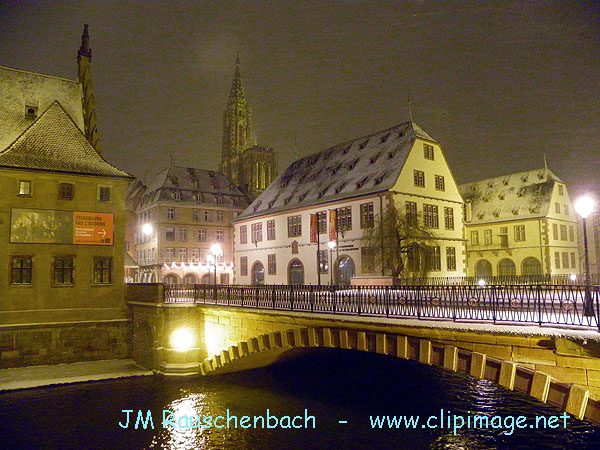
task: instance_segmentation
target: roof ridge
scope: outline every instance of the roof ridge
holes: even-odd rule
[[[45,77],[50,78],[56,79],[64,81],[68,81],[76,84],[80,84],[78,80],[52,75],[27,70],[23,69],[19,69],[7,66],[1,65],[0,64],[0,68],[1,68],[18,72],[26,73]]]

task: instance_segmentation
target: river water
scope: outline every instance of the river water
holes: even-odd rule
[[[506,391],[492,383],[403,360],[374,354],[328,349],[313,349],[266,368],[218,377],[201,379],[167,379],[156,377],[145,377],[13,392],[0,395],[0,448],[5,449],[318,449],[579,449],[600,449],[600,428],[571,418],[550,423],[558,428],[531,428],[537,415],[542,417],[539,424],[553,416],[560,416],[562,412],[517,393]],[[216,425],[223,425],[228,413],[238,417],[239,428],[219,428],[176,428],[167,424],[163,427],[163,410],[173,411],[173,416],[165,416],[181,426],[197,425],[197,418],[224,416]],[[257,428],[241,428],[241,416],[267,416],[267,411],[284,424],[309,428],[262,428],[258,418]],[[386,416],[419,416],[418,426],[406,428],[404,421],[400,428],[373,428],[372,420]],[[468,416],[487,416],[490,428],[467,427]],[[139,410],[151,412],[154,429],[135,421]],[[463,417],[466,425],[454,432],[452,424]],[[520,415],[526,416],[519,429],[511,419]],[[439,428],[442,409],[444,426],[450,416],[450,427]],[[122,410],[133,410],[129,425]],[[429,424],[438,428],[422,428],[431,415]]]

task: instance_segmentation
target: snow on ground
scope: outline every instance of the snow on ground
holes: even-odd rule
[[[130,359],[122,359],[120,360],[105,360],[54,365],[34,366],[5,369],[0,369],[0,391],[14,390],[53,385],[122,378],[127,377],[152,375],[154,372],[143,369]]]

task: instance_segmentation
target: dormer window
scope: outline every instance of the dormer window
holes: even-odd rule
[[[354,161],[350,162],[348,166],[348,170],[352,170],[356,165],[358,162],[360,158],[356,158]]]
[[[485,213],[483,212],[479,212],[477,215],[479,220],[483,219],[485,215]]]
[[[350,150],[352,144],[349,145],[343,149],[342,154],[347,154]]]
[[[434,147],[428,144],[423,144],[424,154],[424,159],[433,160],[434,160]]]
[[[488,188],[493,188],[494,185],[493,182],[488,182],[488,185],[487,183]]]
[[[238,197],[234,197],[233,200],[233,205],[235,206],[239,206],[240,202]]]
[[[493,213],[494,217],[499,217],[501,210],[499,209],[495,209]]]
[[[381,154],[382,153],[377,153],[377,154],[370,158],[370,164],[374,164],[377,160]]]
[[[197,192],[193,194],[193,198],[195,202],[199,203],[202,202],[203,198],[202,193]]]
[[[503,181],[503,183],[506,187],[509,183],[509,178],[505,178]]]
[[[37,113],[38,109],[37,106],[30,105],[26,105],[25,108],[25,118],[29,120],[33,120],[37,118]]]
[[[336,194],[341,192],[343,190],[347,183],[345,182],[344,182],[338,186],[335,190],[335,192]]]
[[[380,142],[381,143],[385,143],[389,137],[391,133],[387,133],[387,134],[381,137]]]
[[[512,209],[512,214],[514,215],[518,215],[519,213],[520,208],[521,207],[517,206]]]
[[[368,180],[368,176],[366,176],[358,182],[357,183],[356,185],[358,190],[359,189],[362,188],[366,183]]]
[[[359,145],[359,149],[361,150],[365,148],[369,140],[368,138],[367,140],[366,140]]]
[[[524,175],[521,177],[521,181],[524,183],[528,181],[528,175],[526,175],[528,174]]]
[[[180,191],[175,190],[173,191],[172,192],[172,196],[173,200],[178,201],[182,200],[181,199],[181,195]]]

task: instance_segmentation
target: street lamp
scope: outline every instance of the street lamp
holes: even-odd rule
[[[589,215],[594,211],[595,205],[594,199],[588,196],[581,197],[575,202],[574,207],[576,211],[582,218],[583,226],[584,248],[585,274],[585,288],[584,311],[585,316],[593,316],[594,312],[593,303],[591,297],[591,286],[588,251],[587,233],[586,220]]]
[[[337,242],[333,240],[329,240],[327,244],[330,250],[330,255],[329,262],[330,260],[329,266],[331,271],[330,276],[330,285],[332,285],[333,284],[334,272],[332,261],[332,254],[333,250],[337,247]]]
[[[216,243],[211,246],[210,251],[214,259],[214,280],[215,286],[217,283],[217,264],[218,256],[222,254],[222,250],[221,246],[217,243]]]
[[[143,234],[148,236],[152,234],[153,232],[153,228],[152,224],[148,223],[146,223],[142,225],[142,232]]]

